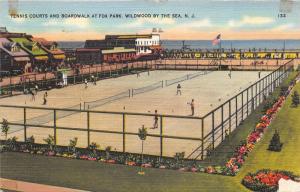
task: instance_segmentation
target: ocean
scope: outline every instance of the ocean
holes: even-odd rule
[[[221,43],[221,48],[228,49],[240,49],[244,50],[251,49],[255,48],[257,50],[262,49],[275,50],[273,49],[281,50],[285,49],[286,50],[300,50],[300,40],[296,39],[298,40],[222,40]],[[212,46],[211,40],[187,40],[183,42],[182,40],[162,40],[162,44],[163,48],[168,49],[181,49],[183,45],[184,44],[187,48],[194,49],[216,49],[220,47],[218,46]],[[80,48],[84,47],[84,42],[76,41],[63,41],[59,42],[58,43],[59,47],[62,48]]]

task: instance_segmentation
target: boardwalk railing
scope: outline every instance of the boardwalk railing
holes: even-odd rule
[[[60,72],[52,72],[36,74],[31,74],[14,77],[3,78],[0,84],[0,95],[11,95],[16,92],[22,92],[27,89],[34,88],[36,84],[41,89],[48,89],[63,86],[75,84],[82,83],[87,79],[88,81],[92,81],[91,76],[94,76],[97,80],[114,77],[135,73],[137,70],[141,71],[151,69],[152,67],[152,61],[143,61],[137,62],[138,61],[130,63],[121,63],[106,65],[95,65],[92,67],[90,66],[81,68],[77,73],[75,69],[66,69],[67,78],[60,77]]]

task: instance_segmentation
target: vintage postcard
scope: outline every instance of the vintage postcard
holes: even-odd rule
[[[234,192],[246,191],[275,192],[300,192],[300,5],[300,0],[4,0],[0,0],[0,191],[48,192],[73,191],[114,192],[124,191],[133,192],[173,191]]]

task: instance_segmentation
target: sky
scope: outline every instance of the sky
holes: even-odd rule
[[[31,34],[38,37],[43,37],[50,40],[62,41],[80,41],[88,39],[101,39],[107,34],[130,34],[151,33],[153,28],[160,28],[164,31],[160,34],[162,39],[189,40],[200,40],[204,39],[209,40],[221,33],[221,38],[225,40],[262,39],[300,39],[300,0],[199,0],[95,0],[91,1],[87,0],[54,0],[50,1],[44,0],[0,0],[0,26],[5,27],[10,31],[15,32],[23,32]],[[78,14],[86,18],[74,18],[69,14]],[[130,14],[142,16],[135,18],[125,17]],[[17,13],[16,18],[12,18],[9,13]],[[50,18],[50,15],[55,15],[58,14],[59,18]],[[169,17],[163,17],[163,14],[170,14]],[[107,14],[107,18],[98,17]],[[280,17],[280,14],[285,14],[285,17]],[[62,18],[62,14],[68,17]],[[114,18],[121,15],[121,18]],[[155,18],[153,14],[157,14]]]

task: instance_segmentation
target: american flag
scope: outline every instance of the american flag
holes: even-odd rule
[[[212,40],[212,45],[218,45],[220,43],[221,39],[221,34],[218,34],[216,38]]]

